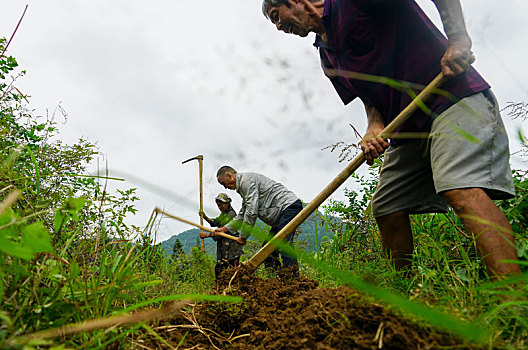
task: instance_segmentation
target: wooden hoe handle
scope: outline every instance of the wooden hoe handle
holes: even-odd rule
[[[280,240],[284,241],[342,184],[344,183],[357,168],[365,162],[365,158],[364,153],[361,153],[329,184],[300,212],[264,246],[248,261],[248,267],[255,271],[276,248],[276,242]],[[424,88],[416,98],[384,129],[381,132],[378,136],[384,139],[389,138],[391,134],[407,120],[419,107],[417,101],[424,102],[445,82],[446,79],[441,72],[428,86]]]
[[[193,160],[198,160],[199,164],[199,187],[200,191],[199,195],[200,195],[199,199],[200,207],[199,214],[200,212],[200,225],[204,226],[203,225],[203,185],[202,181],[203,175],[203,155],[198,155],[198,156],[188,159],[182,162],[182,164],[184,164]],[[201,246],[202,252],[205,252],[205,247],[204,238],[201,238]]]
[[[215,231],[211,229],[199,224],[194,223],[185,219],[179,217],[165,212],[158,208],[153,209],[157,212],[162,214],[166,216],[183,222],[201,229],[201,230],[206,231],[212,233]],[[224,233],[220,232],[215,233],[222,237],[237,241],[237,237]]]
[[[203,216],[203,156],[199,155],[201,156],[198,156],[199,166],[199,174],[200,194],[200,215],[199,213],[200,219],[200,225],[203,226],[204,217]],[[205,247],[204,238],[201,238],[201,246],[202,252],[205,252]]]

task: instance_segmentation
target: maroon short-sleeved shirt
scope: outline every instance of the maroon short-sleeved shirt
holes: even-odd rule
[[[325,0],[322,20],[326,31],[327,39],[325,44],[318,35],[314,45],[319,48],[322,66],[330,69],[370,74],[423,85],[427,85],[441,70],[440,60],[446,50],[447,40],[428,18],[414,0]],[[341,99],[346,104],[358,97],[364,102],[373,106],[380,111],[387,124],[395,118],[411,101],[411,97],[385,84],[364,81],[337,76],[329,77]],[[443,88],[459,100],[489,88],[490,87],[472,66],[467,72],[447,81]],[[402,132],[423,132],[429,130],[432,118],[422,111],[418,111],[398,130]],[[455,102],[444,97],[436,95],[426,104],[437,116]],[[392,144],[399,144],[401,139],[393,139]]]

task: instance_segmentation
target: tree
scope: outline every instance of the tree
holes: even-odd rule
[[[175,261],[179,259],[182,254],[184,254],[183,246],[180,240],[178,239],[176,239],[174,243],[173,248],[172,259]]]

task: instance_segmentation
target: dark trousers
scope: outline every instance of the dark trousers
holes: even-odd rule
[[[228,260],[218,260],[215,266],[215,276],[218,281],[218,279],[222,271],[230,267],[238,267],[239,265],[240,259],[239,257],[234,259]]]
[[[264,262],[265,266],[268,268],[276,270],[280,269],[279,253],[281,255],[283,267],[288,268],[298,268],[298,262],[296,256],[291,256],[276,249]],[[270,236],[274,236],[283,228],[303,209],[302,203],[299,199],[281,212],[278,225],[272,228],[269,232]],[[293,247],[294,232],[290,234],[287,240],[289,243],[290,247],[294,248]],[[267,242],[262,245],[264,246]]]

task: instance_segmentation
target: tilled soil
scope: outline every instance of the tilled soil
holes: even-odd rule
[[[468,345],[450,335],[423,326],[394,314],[380,305],[367,302],[355,291],[346,287],[332,288],[318,288],[318,282],[302,278],[294,278],[286,272],[273,279],[264,279],[239,271],[233,280],[234,269],[222,273],[220,285],[227,286],[232,278],[230,287],[220,288],[220,295],[224,291],[229,295],[237,295],[245,298],[241,304],[213,303],[203,303],[194,305],[183,311],[173,319],[164,322],[153,329],[170,344],[179,349],[475,349],[479,347]],[[167,344],[153,338],[149,340],[144,338],[135,343],[145,348],[168,348]]]

